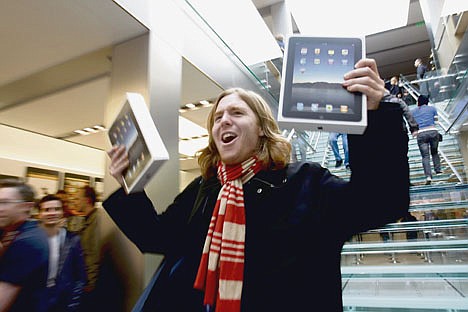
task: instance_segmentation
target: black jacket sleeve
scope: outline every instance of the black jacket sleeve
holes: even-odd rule
[[[368,125],[363,135],[348,135],[350,164],[352,173],[348,184],[327,172],[322,177],[323,190],[321,203],[326,209],[327,220],[337,228],[345,240],[351,235],[393,222],[405,214],[409,206],[409,168],[407,155],[408,149],[408,137],[406,131],[402,125],[402,111],[398,103],[381,102],[379,110],[368,111]]]
[[[112,194],[103,202],[103,206],[113,220],[124,233],[142,252],[165,253],[175,241],[177,241],[182,232],[182,227],[186,226],[191,212],[200,183],[201,178],[197,178],[181,193],[176,197],[171,205],[166,209],[164,213],[158,215],[151,201],[144,192],[134,193],[127,195],[122,188]]]

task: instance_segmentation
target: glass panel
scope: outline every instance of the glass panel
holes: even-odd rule
[[[270,59],[266,61],[248,66],[242,60],[227,43],[223,39],[208,22],[200,12],[199,13],[191,1],[185,0],[188,6],[200,19],[204,25],[205,31],[221,49],[226,50],[225,54],[231,56],[231,59],[241,66],[257,84],[259,88],[267,92],[274,100],[270,102],[274,105],[273,109],[277,108],[279,97],[279,81],[278,77],[279,72],[277,68]]]

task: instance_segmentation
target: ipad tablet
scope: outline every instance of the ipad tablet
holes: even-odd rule
[[[127,194],[143,190],[146,185],[165,161],[169,159],[167,150],[152,119],[148,108],[142,95],[137,93],[132,93],[128,92],[122,107],[119,113],[112,124],[108,132],[108,136],[112,145],[124,145],[128,151],[129,166],[123,176],[124,188]]]
[[[281,125],[290,125],[298,124],[300,128],[308,128],[329,131],[353,133],[363,133],[366,123],[366,97],[359,93],[350,93],[342,86],[344,74],[354,69],[354,64],[365,56],[365,44],[363,38],[355,37],[325,37],[291,36],[288,40],[283,65],[283,72],[278,119]]]

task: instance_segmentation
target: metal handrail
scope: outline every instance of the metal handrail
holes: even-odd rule
[[[303,141],[304,144],[312,150],[312,152],[315,152],[316,150],[310,143],[306,138],[304,138],[305,135],[303,131],[299,132],[297,130],[298,138]]]
[[[417,102],[417,100],[420,94],[419,92],[411,83],[406,77],[400,74],[400,80],[399,78],[400,83]]]
[[[318,144],[322,134],[322,131],[318,131],[313,133],[317,133],[317,137],[313,146],[314,146],[314,149],[316,152]]]
[[[441,151],[440,147],[438,151],[439,153],[445,161],[455,175],[461,184],[462,182],[463,184],[463,180],[461,176],[453,165],[442,150]]]
[[[468,240],[464,239],[461,240],[452,240],[430,241],[411,241],[407,242],[403,241],[393,242],[389,242],[358,244],[345,244],[341,253],[343,255],[350,255],[358,253],[363,254],[382,254],[382,247],[385,246],[385,252],[393,252],[400,253],[422,251],[465,251],[468,244]]]
[[[328,151],[330,150],[330,146],[331,145],[327,144],[327,148],[325,149],[323,157],[321,162],[321,166],[324,167],[325,165],[326,162],[327,164],[328,156]]]
[[[436,108],[438,112],[438,116],[441,120],[442,118],[443,123],[440,122],[440,119],[438,125],[443,129],[444,133],[448,134],[450,129],[450,122],[445,111],[444,111],[440,109],[435,105]]]
[[[458,73],[454,73],[456,74],[451,74],[443,75],[428,77],[429,78],[418,79],[410,81],[413,84],[417,84],[423,82],[427,82],[433,80],[434,80],[451,77],[458,76]]]

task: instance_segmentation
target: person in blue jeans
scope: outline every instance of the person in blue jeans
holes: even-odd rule
[[[433,106],[428,106],[428,96],[421,95],[418,99],[418,107],[414,108],[412,111],[413,116],[419,125],[419,129],[417,133],[417,142],[422,158],[422,163],[426,180],[426,185],[431,184],[432,178],[430,159],[432,157],[434,169],[437,174],[442,173],[440,159],[438,152],[439,137],[440,135],[435,125],[435,123],[438,119],[437,109]]]
[[[331,147],[336,160],[335,167],[338,168],[343,164],[343,158],[341,157],[338,145],[338,140],[341,135],[342,140],[342,144],[344,152],[344,162],[347,170],[348,169],[350,168],[349,163],[348,142],[347,135],[346,133],[342,133],[330,132],[328,142]]]

